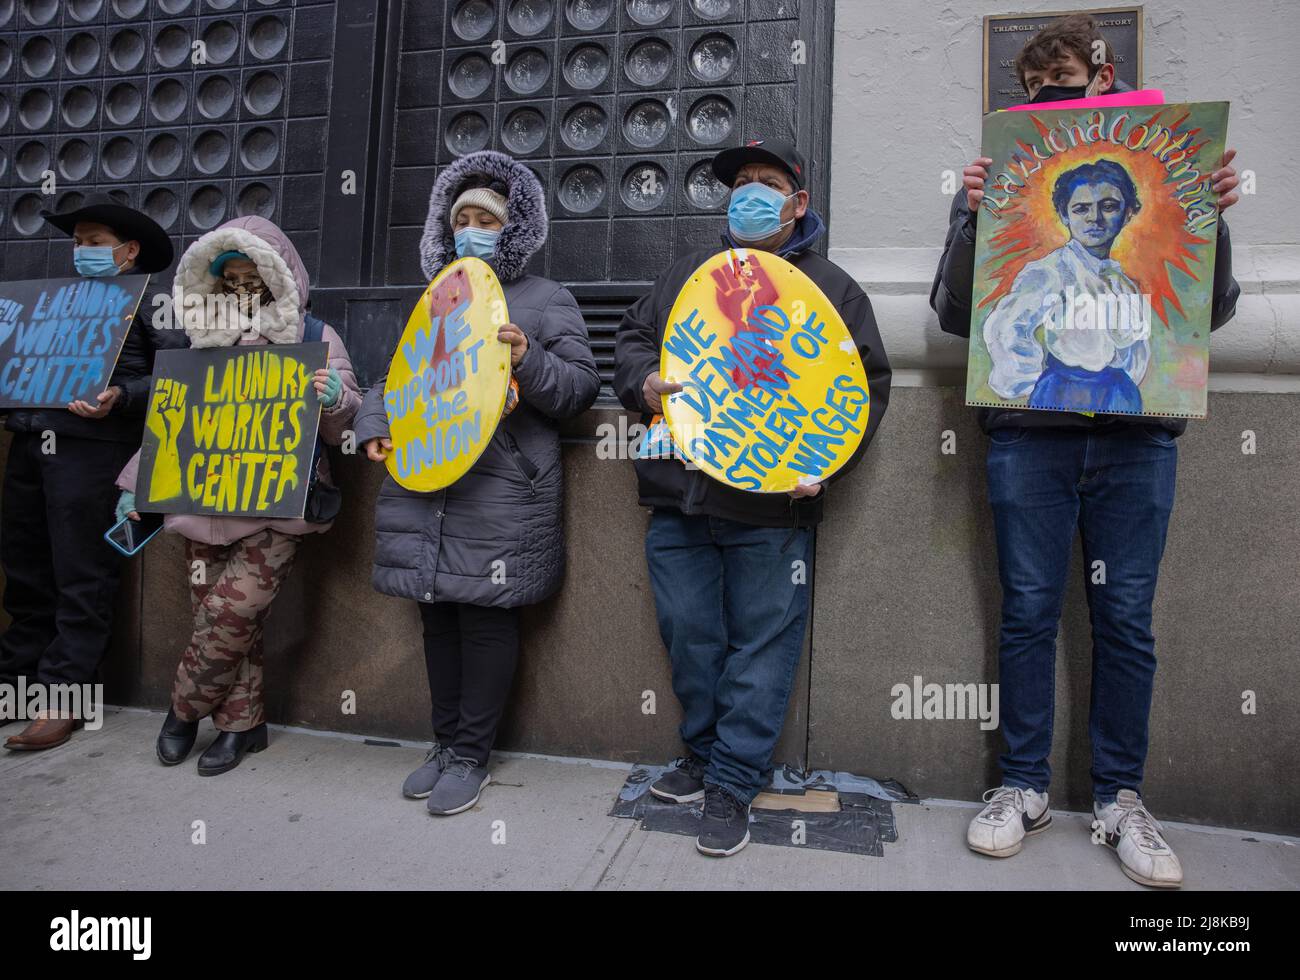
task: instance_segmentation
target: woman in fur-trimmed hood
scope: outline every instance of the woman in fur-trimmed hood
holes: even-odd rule
[[[248,516],[166,515],[164,528],[185,538],[187,567],[204,569],[199,584],[190,576],[194,620],[192,637],[179,665],[172,690],[171,707],[157,741],[157,756],[164,765],[180,764],[192,751],[200,719],[210,714],[220,734],[198,759],[199,775],[215,775],[236,767],[248,751],[261,751],[268,743],[262,696],[262,622],[291,567],[302,535],[328,531],[333,515],[323,501],[335,501],[326,452],[321,451],[305,519],[273,519]],[[359,409],[361,397],[347,351],[335,330],[308,314],[309,280],[298,252],[283,231],[265,218],[250,216],[231,220],[198,239],[181,257],[172,287],[175,309],[194,348],[288,344],[317,339],[328,342],[327,366],[315,372],[314,386],[321,405],[320,440],[338,446]],[[123,491],[118,516],[134,518],[139,452],[117,479]],[[194,298],[216,294],[227,301],[195,307]]]
[[[441,172],[433,188],[420,251],[423,272],[430,280],[456,258],[473,255],[490,263],[502,284],[511,322],[501,328],[498,339],[511,345],[512,376],[517,395],[476,464],[451,487],[432,493],[413,493],[386,476],[376,507],[376,547],[373,581],[377,591],[418,601],[424,625],[424,650],[433,704],[434,747],[423,766],[411,774],[402,790],[411,798],[427,798],[429,811],[445,815],[470,808],[487,780],[485,766],[512,681],[519,648],[518,607],[545,599],[559,588],[564,569],[563,492],[558,423],[586,411],[598,394],[599,377],[582,316],[572,295],[559,284],[524,271],[547,237],[544,191],[531,170],[502,153],[483,151],[461,158]],[[381,379],[368,392],[356,422],[357,439],[372,460],[382,461],[391,447]]]

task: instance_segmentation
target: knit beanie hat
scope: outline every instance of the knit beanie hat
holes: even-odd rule
[[[493,215],[504,225],[507,219],[506,205],[507,201],[505,197],[488,188],[480,187],[470,189],[461,194],[451,207],[449,219],[451,226],[455,226],[458,213],[466,206],[474,206],[482,209]]]

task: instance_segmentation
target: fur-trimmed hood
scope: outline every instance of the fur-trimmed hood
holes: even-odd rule
[[[489,263],[503,283],[522,276],[529,260],[545,242],[548,224],[544,192],[536,176],[524,165],[497,151],[485,150],[466,155],[445,168],[435,181],[430,197],[429,210],[420,244],[421,267],[426,279],[431,280],[448,264],[457,258],[453,234],[449,221],[453,193],[458,184],[470,174],[482,173],[507,185],[507,218]]]
[[[259,342],[259,337],[270,343],[293,343],[302,340],[304,325],[303,315],[309,294],[308,276],[298,252],[284,232],[273,223],[259,216],[245,216],[228,221],[199,238],[182,255],[172,284],[176,315],[184,317],[185,329],[193,347],[206,348]],[[185,316],[185,297],[205,296],[214,292],[218,278],[210,273],[209,266],[218,255],[230,250],[242,252],[254,262],[262,279],[270,289],[274,302],[262,305],[255,318],[241,318],[241,325],[226,327],[202,317]]]

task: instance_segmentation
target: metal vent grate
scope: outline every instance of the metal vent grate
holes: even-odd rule
[[[568,284],[584,316],[591,346],[600,374],[602,390],[597,404],[605,405],[617,404],[618,400],[612,389],[614,366],[615,335],[625,311],[650,289],[649,284],[610,283],[606,284]]]

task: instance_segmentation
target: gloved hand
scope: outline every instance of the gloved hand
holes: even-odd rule
[[[335,368],[323,368],[316,370],[314,384],[317,392],[317,396],[324,408],[332,408],[340,401],[343,385],[341,377]]]
[[[118,500],[115,511],[116,522],[120,522],[136,511],[136,501],[135,494],[131,491],[123,490]],[[138,519],[138,513],[135,519]]]

